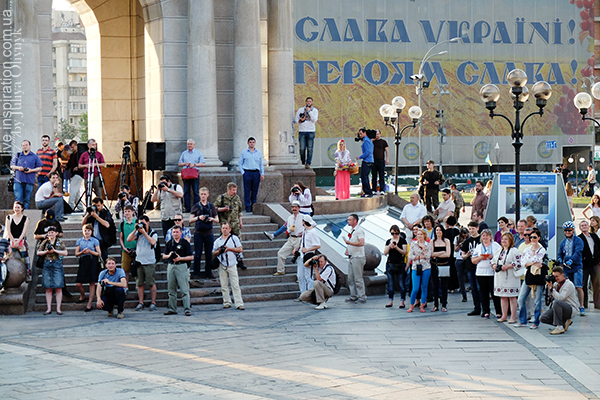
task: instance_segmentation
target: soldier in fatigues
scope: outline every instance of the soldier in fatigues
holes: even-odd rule
[[[222,195],[217,198],[214,204],[219,214],[219,222],[221,223],[228,222],[231,228],[233,234],[241,238],[242,218],[241,219],[242,206],[242,202],[240,198],[237,194],[237,185],[231,181],[227,186],[227,193]]]

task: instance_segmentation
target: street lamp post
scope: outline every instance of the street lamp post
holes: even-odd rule
[[[574,101],[575,106],[579,109],[579,111],[582,116],[582,120],[586,120],[593,121],[596,125],[600,127],[600,123],[592,117],[586,117],[588,110],[592,107],[593,103],[592,97],[588,93],[584,92],[580,92],[575,96]],[[600,100],[600,82],[597,82],[592,86],[591,91],[592,95],[595,99]]]
[[[392,105],[386,104],[382,105],[379,110],[381,115],[384,119],[386,126],[390,126],[394,130],[395,136],[395,147],[396,151],[395,160],[395,176],[394,180],[395,186],[395,195],[398,195],[398,175],[399,153],[399,149],[403,132],[410,127],[414,128],[421,117],[422,112],[419,106],[413,106],[408,110],[409,116],[412,120],[412,124],[407,125],[400,130],[400,123],[399,119],[402,111],[406,104],[405,99],[400,96],[396,96],[392,101]]]
[[[424,64],[431,58],[439,55],[443,55],[449,52],[445,50],[431,55],[432,50],[439,46],[443,44],[450,43],[454,43],[459,41],[460,37],[454,37],[454,38],[440,42],[431,47],[427,52],[419,64],[419,70],[418,74],[410,76],[417,86],[416,88],[416,92],[418,99],[418,107],[422,110],[422,93],[424,87],[428,87],[428,81],[425,86],[423,71]],[[419,175],[423,174],[422,173],[422,166],[423,162],[422,155],[422,121],[420,118],[419,123],[418,139],[419,153]]]
[[[511,132],[512,144],[515,150],[515,214],[517,222],[520,218],[520,150],[523,144],[521,140],[523,139],[523,129],[526,122],[533,115],[543,115],[543,110],[552,94],[552,88],[547,82],[543,81],[538,82],[533,85],[531,92],[536,99],[536,104],[539,110],[528,114],[521,123],[520,111],[529,97],[529,91],[526,86],[527,80],[527,76],[525,72],[519,69],[514,69],[508,73],[507,80],[511,87],[510,92],[513,98],[513,106],[515,110],[515,119],[514,124],[511,119],[502,114],[495,113],[496,103],[500,96],[500,89],[495,85],[491,84],[487,84],[482,87],[480,91],[480,96],[489,112],[490,117],[493,118],[497,116],[502,118],[508,122],[511,128]]]
[[[445,115],[442,107],[442,103],[443,95],[451,94],[449,93],[447,84],[440,85],[435,85],[432,93],[435,97],[438,94],[436,90],[439,90],[438,106],[436,110],[436,118],[439,118],[438,128],[439,148],[439,172],[443,174],[443,163],[442,150],[446,137],[446,129],[444,126],[444,119]]]

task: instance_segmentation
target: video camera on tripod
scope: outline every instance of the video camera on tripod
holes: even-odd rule
[[[376,138],[376,135],[377,131],[372,129],[366,129],[364,126],[361,130],[366,132],[368,138],[371,139],[371,140]],[[360,136],[360,130],[356,135],[355,139],[354,137],[355,142],[359,142],[363,140],[362,139]]]

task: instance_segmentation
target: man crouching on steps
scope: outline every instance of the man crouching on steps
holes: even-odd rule
[[[318,310],[327,309],[326,301],[333,296],[336,283],[336,276],[335,271],[332,265],[328,263],[327,256],[320,254],[312,257],[305,262],[304,266],[308,268],[313,268],[313,278],[314,276],[313,288],[306,291],[301,294],[300,301],[316,303],[318,305],[314,308]],[[313,292],[315,300],[313,299]]]

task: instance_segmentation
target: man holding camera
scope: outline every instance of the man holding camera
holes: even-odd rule
[[[126,298],[125,290],[127,287],[127,280],[126,275],[123,269],[117,268],[115,258],[109,257],[106,261],[106,269],[100,272],[96,292],[97,308],[108,312],[108,317],[114,316],[113,312],[116,305],[118,313],[117,319],[124,319],[124,305]]]
[[[115,205],[115,214],[117,218],[120,218],[121,212],[127,206],[132,206],[134,211],[134,215],[136,218],[138,214],[139,198],[135,196],[130,193],[130,188],[127,184],[123,184],[120,189],[121,189],[118,195],[118,200]]]
[[[323,254],[313,256],[304,263],[305,267],[314,269],[313,275],[314,277],[313,288],[303,292],[300,296],[300,300],[306,302],[312,302],[313,292],[315,297],[317,306],[314,308],[317,310],[322,310],[328,308],[326,304],[327,300],[333,296],[336,283],[336,276],[334,268],[328,262],[327,257]]]
[[[135,260],[135,252],[137,244],[135,240],[131,242],[127,241],[127,237],[136,230],[136,219],[134,216],[134,209],[130,204],[124,207],[124,218],[121,222],[118,229],[119,235],[119,241],[122,251],[122,256],[121,260],[122,268],[125,272],[126,276],[126,282],[129,282],[129,275]]]
[[[363,192],[364,192],[360,197],[373,197],[373,193],[369,179],[369,174],[373,165],[374,160],[373,155],[373,151],[374,147],[371,138],[368,137],[366,128],[361,128],[359,131],[359,137],[362,142],[361,147],[362,153],[358,158],[357,156],[357,161],[362,159],[362,162],[360,170],[361,174],[361,180]]]
[[[561,264],[565,274],[574,285],[577,290],[580,304],[580,315],[584,317],[586,313],[583,302],[584,297],[583,292],[583,268],[582,259],[584,244],[582,239],[575,235],[574,230],[575,226],[572,221],[566,221],[563,226],[565,237],[559,245],[556,261]]]
[[[261,152],[255,148],[256,141],[252,136],[248,140],[248,148],[242,151],[238,164],[239,171],[243,175],[244,189],[244,199],[246,212],[251,212],[253,204],[257,203],[257,194],[260,186],[260,182],[264,180],[264,173],[263,158]]]
[[[227,221],[234,235],[239,237],[242,226],[243,228],[242,219],[242,203],[240,198],[237,194],[237,185],[233,182],[229,182],[227,185],[227,192],[218,197],[214,204],[217,209],[219,221],[222,224]]]
[[[191,206],[199,201],[198,187],[199,181],[199,168],[205,166],[205,160],[201,152],[195,148],[195,141],[192,139],[187,139],[187,149],[181,155],[178,164],[179,167],[183,167],[181,174],[184,185],[184,212],[190,212]]]
[[[243,303],[237,270],[237,260],[236,253],[240,253],[243,251],[240,239],[235,235],[231,234],[231,228],[227,222],[221,224],[222,235],[215,240],[212,253],[213,257],[218,257],[220,265],[218,269],[224,308],[231,308],[231,300],[229,292],[229,283],[231,284],[235,305],[238,310],[245,310]]]
[[[316,133],[316,129],[315,125],[318,119],[318,110],[313,107],[313,100],[311,97],[307,97],[305,101],[305,106],[298,109],[293,123],[299,123],[299,134],[298,138],[299,142],[299,152],[302,164],[304,164],[306,169],[309,169],[312,162],[314,140]]]
[[[434,160],[427,160],[427,170],[423,172],[422,176],[420,178],[420,182],[425,188],[425,196],[426,208],[428,212],[431,212],[438,208],[439,202],[439,186],[444,183],[445,180],[440,172],[434,169]]]
[[[173,184],[167,174],[160,177],[157,190],[153,194],[151,200],[153,202],[160,200],[161,219],[163,234],[166,236],[168,230],[175,225],[174,218],[174,214],[181,214],[182,212],[181,200],[183,196],[183,191],[180,185]]]
[[[205,254],[205,271],[204,275],[206,279],[213,279],[212,271],[210,267],[211,255],[214,243],[213,227],[213,223],[218,223],[219,221],[216,207],[208,202],[209,192],[208,188],[204,187],[200,189],[200,201],[192,207],[191,214],[189,220],[190,224],[195,223],[194,244],[194,257],[193,278],[197,280],[200,276],[201,262],[203,250]]]
[[[550,308],[543,313],[540,320],[543,323],[552,325],[557,327],[549,334],[555,335],[565,333],[572,322],[572,317],[577,314],[577,309],[579,305],[579,301],[577,297],[575,286],[565,275],[563,268],[561,266],[555,265],[550,276],[546,277],[546,282],[549,292],[553,299]]]
[[[42,163],[38,156],[30,151],[31,147],[29,140],[23,140],[22,145],[22,152],[16,154],[11,161],[10,167],[15,173],[13,188],[15,197],[15,201],[20,201],[24,203],[24,208],[29,210],[30,206],[31,195],[35,183],[36,173],[42,170]]]
[[[151,298],[151,304],[148,311],[154,311],[157,309],[156,304],[156,291],[155,276],[156,258],[154,248],[158,240],[158,233],[150,229],[150,223],[149,218],[145,215],[140,216],[136,225],[136,229],[129,234],[127,238],[127,242],[133,242],[137,240],[136,249],[136,259],[137,271],[136,284],[138,292],[139,304],[136,306],[135,311],[141,311],[144,307],[144,287],[148,285]]]
[[[53,172],[48,175],[50,180],[39,187],[35,195],[35,201],[37,209],[46,209],[53,208],[55,212],[56,218],[59,221],[65,221],[64,212],[64,202],[62,190],[60,186],[60,179],[57,172]]]
[[[366,303],[366,296],[363,275],[363,269],[366,262],[366,258],[364,250],[365,240],[365,232],[358,224],[359,220],[357,214],[351,214],[347,219],[348,224],[352,230],[348,235],[348,239],[344,238],[347,248],[345,254],[349,257],[348,274],[348,285],[350,292],[350,298],[346,299],[346,302],[352,302],[356,304],[361,304]]]
[[[189,262],[193,260],[193,255],[190,243],[186,240],[182,238],[182,233],[180,225],[175,225],[172,229],[172,239],[166,242],[165,252],[162,256],[164,260],[168,261],[167,275],[168,285],[168,311],[163,315],[173,315],[177,314],[177,287],[181,291],[183,308],[186,316],[191,316],[191,304],[189,290],[189,274],[187,266]]]
[[[294,253],[294,249],[300,247],[302,235],[304,231],[303,218],[303,214],[299,214],[300,204],[298,201],[293,201],[291,205],[292,214],[288,218],[286,224],[287,232],[289,236],[287,241],[277,253],[278,258],[277,271],[273,274],[274,276],[285,275],[285,261],[288,256],[294,254],[294,257],[300,257],[300,252]]]
[[[97,161],[97,166],[94,166],[93,171],[93,175],[92,188],[97,197],[102,197],[102,193],[100,179],[100,168],[106,168],[105,160],[101,152],[97,151],[97,143],[94,138],[87,141],[88,146],[88,150],[81,155],[78,166],[83,172],[84,179],[87,183],[88,178],[88,174],[90,171],[91,165],[94,159]],[[87,196],[91,196],[91,193],[86,193]]]
[[[69,159],[66,165],[66,168],[70,177],[69,201],[68,203],[71,209],[75,210],[77,206],[77,211],[83,211],[83,207],[81,203],[75,204],[80,198],[80,194],[82,186],[84,182],[83,171],[79,166],[79,161],[81,154],[78,153],[78,144],[76,140],[72,140],[69,144],[71,151]]]
[[[101,255],[103,260],[106,260],[108,256],[108,248],[116,243],[116,229],[110,212],[104,205],[101,197],[97,197],[92,200],[92,206],[87,208],[83,220],[82,226],[88,224],[92,224],[94,228],[93,232],[93,236],[100,241]]]

